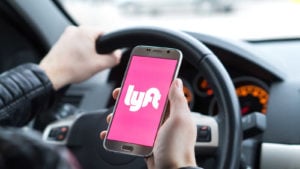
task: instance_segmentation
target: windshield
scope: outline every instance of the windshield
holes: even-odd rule
[[[158,26],[181,30],[198,32],[223,37],[237,39],[257,40],[262,39],[289,38],[300,38],[300,22],[298,21],[300,17],[300,0],[60,0],[61,4],[65,7],[66,10],[78,24],[93,25],[104,31],[109,31],[125,27],[138,26]]]

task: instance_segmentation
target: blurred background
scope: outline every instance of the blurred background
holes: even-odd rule
[[[158,26],[179,29],[179,30],[194,31],[232,39],[241,39],[254,40],[265,39],[288,38],[293,38],[300,37],[300,0],[58,0],[78,24],[91,25],[97,26],[100,30],[110,31],[124,27],[143,25]]]

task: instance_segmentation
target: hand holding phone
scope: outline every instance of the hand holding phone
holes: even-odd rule
[[[182,54],[178,49],[145,46],[138,46],[133,49],[131,56],[122,85],[121,91],[117,100],[114,110],[114,114],[111,122],[109,126],[108,132],[104,141],[104,146],[107,150],[139,156],[147,156],[151,154],[159,127],[163,119],[168,97],[169,88],[173,80],[177,75],[182,58]]]
[[[168,115],[158,132],[153,149],[153,155],[145,159],[147,163],[148,168],[178,168],[188,166],[192,166],[196,167],[195,154],[194,148],[195,144],[197,130],[196,125],[194,122],[184,95],[182,81],[176,78],[170,88],[169,95],[170,111]],[[118,88],[113,91],[113,98],[116,99],[120,92],[120,88]],[[102,139],[104,139],[108,131],[102,131],[100,137]],[[107,115],[107,122],[110,123],[113,114]]]

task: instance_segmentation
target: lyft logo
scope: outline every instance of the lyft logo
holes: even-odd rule
[[[151,88],[149,89],[145,92],[139,91],[135,91],[134,88],[136,86],[132,85],[129,85],[125,98],[125,105],[130,106],[130,109],[128,109],[132,112],[135,112],[139,110],[143,107],[147,107],[150,102],[152,104],[153,108],[158,109],[159,105],[159,100],[161,99],[161,95],[158,89],[156,88]]]

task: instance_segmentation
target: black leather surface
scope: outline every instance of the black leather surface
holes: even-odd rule
[[[49,102],[51,98],[52,89],[52,85],[50,81],[44,72],[37,65],[33,64],[24,64],[1,74],[0,77],[0,125],[2,126],[6,125],[11,126],[21,126],[26,124],[36,114],[44,110],[48,107]]]

